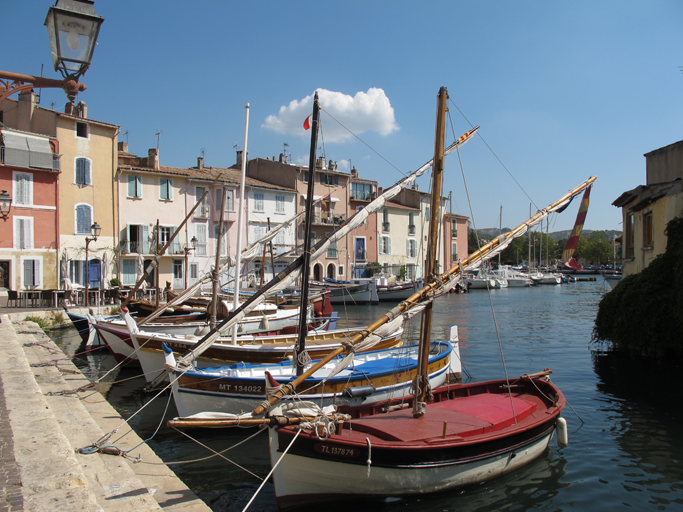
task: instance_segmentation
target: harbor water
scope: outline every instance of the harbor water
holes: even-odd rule
[[[599,300],[608,289],[600,276],[596,281],[495,290],[446,295],[436,300],[432,338],[448,338],[451,325],[458,325],[465,382],[512,377],[551,368],[553,381],[563,390],[569,404],[563,414],[569,425],[569,446],[562,449],[553,441],[542,457],[513,473],[471,488],[422,497],[352,505],[355,510],[393,511],[524,511],[683,510],[683,374],[679,365],[627,360],[599,353],[600,347],[589,343]],[[168,463],[188,462],[170,465],[181,479],[215,511],[242,511],[270,469],[266,432],[253,429],[191,430],[184,433],[166,427],[165,420],[177,414],[168,392],[158,396],[142,392],[144,384],[139,367],[127,366],[108,375],[102,388],[111,404],[126,418],[138,413],[112,437],[112,444],[131,427]],[[373,306],[338,306],[341,327],[366,325],[381,316],[392,304]],[[114,365],[113,358],[94,354],[75,358],[82,370],[100,375]],[[255,511],[277,511],[272,487],[266,483],[248,510]],[[53,336],[69,355],[83,349],[74,329]],[[416,342],[419,325],[419,316],[406,327],[406,338]]]

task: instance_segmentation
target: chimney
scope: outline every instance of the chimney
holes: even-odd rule
[[[352,178],[358,178],[358,172],[354,165],[354,167],[351,170],[351,174]]]
[[[236,161],[237,159],[236,166],[240,168],[241,168],[243,159],[243,152],[242,150],[238,150],[236,153]],[[246,156],[247,160],[248,162],[248,151]]]
[[[316,164],[316,169],[326,170],[326,165],[325,158],[323,157],[318,157]]]
[[[202,157],[198,157],[197,160],[197,168],[199,169],[203,169],[204,165],[204,158]]]
[[[86,103],[82,101],[80,101],[77,106],[77,110],[76,115],[77,115],[82,118],[87,119],[87,112],[88,108]]]
[[[279,163],[284,163],[284,154],[282,153],[280,153],[279,158]]]
[[[23,92],[19,94],[17,122],[18,120],[17,128],[22,131],[31,132],[33,114],[34,114],[36,103],[36,95],[32,90],[27,92]]]
[[[118,144],[118,149],[121,153],[122,152],[128,153],[128,142],[124,141],[119,141]]]
[[[157,148],[151,148],[148,152],[147,167],[157,170],[159,169],[159,152]]]
[[[69,115],[73,115],[74,113],[74,105],[72,102],[68,102],[65,104],[65,108],[64,110],[65,114]]]

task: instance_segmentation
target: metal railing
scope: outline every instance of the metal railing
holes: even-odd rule
[[[57,171],[61,171],[60,160],[61,155],[56,153],[51,154],[0,146],[0,163],[17,167],[47,169]]]
[[[416,227],[414,224],[408,226],[408,234],[411,235],[415,235],[416,231]]]
[[[390,231],[390,222],[383,222],[382,225],[382,232],[385,233],[389,233]]]

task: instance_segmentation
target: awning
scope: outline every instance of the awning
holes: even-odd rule
[[[340,199],[338,198],[330,198],[325,201],[332,202],[340,202]],[[324,196],[314,195],[314,201],[320,200],[322,198],[326,196]],[[301,194],[301,196],[305,199],[307,199],[307,194]]]
[[[36,168],[53,169],[53,153],[48,140],[50,139],[2,130],[2,137],[5,150],[5,165],[28,168],[31,167]]]

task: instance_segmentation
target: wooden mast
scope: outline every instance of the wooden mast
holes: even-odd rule
[[[439,222],[442,178],[444,163],[444,142],[446,109],[448,96],[446,87],[442,87],[439,92],[438,99],[434,158],[433,163],[430,220],[427,255],[425,263],[425,283],[433,282],[438,271],[436,267],[436,261],[438,246]],[[414,382],[415,396],[413,407],[413,416],[417,418],[424,416],[429,384],[428,368],[429,348],[431,337],[431,326],[433,309],[430,301],[423,311],[421,320],[420,347],[418,356],[417,375]]]
[[[307,193],[305,209],[304,232],[303,259],[301,270],[301,292],[300,309],[297,344],[294,352],[295,356],[294,361],[297,376],[302,375],[303,371],[303,365],[299,356],[305,351],[305,341],[307,333],[307,327],[308,297],[311,249],[311,226],[313,218],[313,202],[316,162],[316,155],[319,118],[319,101],[317,91],[314,98],[313,112],[310,125],[311,133],[311,142],[309,162],[309,169]]]

